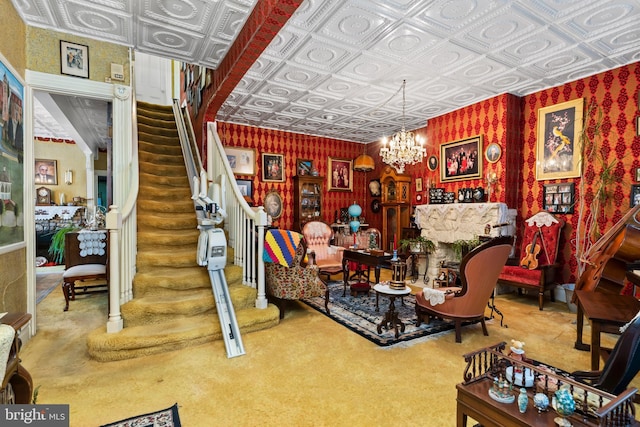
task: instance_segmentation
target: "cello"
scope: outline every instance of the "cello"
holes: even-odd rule
[[[640,209],[640,205],[636,205],[593,245],[581,260],[587,264],[576,285],[575,290],[596,291],[620,294],[625,282],[627,264],[640,259],[640,223],[636,217]],[[572,302],[576,302],[576,294],[574,293]]]

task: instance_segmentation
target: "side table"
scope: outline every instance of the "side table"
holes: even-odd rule
[[[386,330],[393,328],[395,331],[395,336],[397,339],[399,335],[398,326],[400,326],[400,332],[404,332],[405,328],[405,324],[398,318],[398,314],[395,310],[395,300],[398,296],[401,298],[410,294],[411,290],[410,288],[405,286],[405,288],[400,290],[392,289],[387,285],[381,284],[377,284],[373,287],[377,294],[381,294],[390,298],[389,308],[382,321],[377,325],[377,331],[380,335],[383,326]]]

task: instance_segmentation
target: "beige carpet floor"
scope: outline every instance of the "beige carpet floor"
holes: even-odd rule
[[[129,360],[103,363],[90,359],[86,350],[86,334],[106,321],[106,294],[79,297],[64,314],[62,292],[57,288],[38,305],[38,334],[25,345],[21,357],[39,390],[38,403],[70,404],[70,426],[94,426],[168,407],[177,402],[184,427],[214,426],[455,426],[456,384],[461,381],[464,367],[463,354],[485,346],[513,339],[524,341],[528,356],[570,371],[589,368],[589,353],[574,350],[576,314],[569,313],[565,303],[546,303],[544,312],[538,311],[536,299],[509,294],[497,297],[497,304],[504,313],[508,328],[501,327],[496,320],[488,322],[489,337],[482,336],[480,324],[463,328],[462,344],[455,344],[453,331],[401,347],[381,348],[301,303],[293,303],[278,327],[242,335],[247,355],[227,359],[223,340],[186,349]],[[640,386],[637,377],[632,385]],[[604,337],[609,344],[613,337]]]

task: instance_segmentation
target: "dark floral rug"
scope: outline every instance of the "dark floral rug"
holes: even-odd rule
[[[329,283],[330,299],[329,308],[330,314],[326,313],[324,306],[324,297],[317,297],[301,300],[306,304],[367,339],[380,346],[389,346],[414,340],[425,337],[434,337],[454,329],[454,322],[432,319],[429,325],[422,323],[418,328],[416,325],[415,298],[412,294],[403,298],[403,305],[397,297],[395,304],[399,319],[405,323],[405,331],[395,338],[395,330],[382,328],[381,333],[377,333],[377,326],[382,320],[389,307],[389,300],[386,296],[380,295],[379,300],[379,310],[376,312],[376,293],[372,288],[369,295],[351,296],[347,287],[346,297],[342,297],[343,289],[343,282],[333,281]]]

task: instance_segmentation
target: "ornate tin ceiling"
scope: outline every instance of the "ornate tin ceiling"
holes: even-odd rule
[[[640,60],[640,3],[636,0],[430,0],[306,0],[237,86],[217,114],[219,120],[368,143],[397,131],[402,123],[402,96],[398,91],[403,79],[407,79],[406,128],[411,129],[424,126],[428,118],[507,92],[520,96]],[[137,0],[11,0],[27,24],[131,46],[134,50],[213,68],[218,66],[255,4],[255,0]]]

